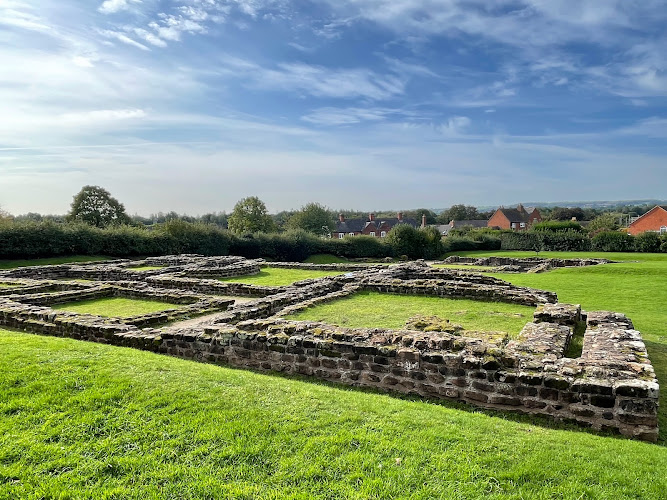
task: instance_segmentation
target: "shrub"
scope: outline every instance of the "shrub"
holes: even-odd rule
[[[606,231],[600,233],[593,237],[592,242],[592,248],[597,251],[618,252],[630,252],[635,250],[633,237],[624,233],[612,231]]]
[[[501,242],[501,249],[506,250],[523,250],[539,252],[540,251],[589,251],[591,248],[591,241],[585,233],[571,230],[559,231],[542,230],[538,231],[503,233],[500,238]]]
[[[655,232],[643,232],[635,237],[635,250],[639,252],[659,252],[661,248],[661,239],[659,234]]]
[[[406,255],[412,259],[423,257],[423,241],[420,234],[417,229],[407,224],[398,224],[386,235],[386,243],[391,246],[395,256]]]
[[[545,231],[556,232],[575,231],[580,232],[584,231],[583,227],[578,223],[574,221],[564,221],[553,220],[549,221],[544,221],[536,224],[532,226],[531,231]]]

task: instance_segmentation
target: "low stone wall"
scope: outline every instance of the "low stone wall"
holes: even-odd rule
[[[552,269],[564,267],[581,267],[612,263],[613,261],[606,259],[595,259],[591,258],[579,259],[563,259],[532,257],[520,258],[498,257],[485,257],[481,258],[471,257],[454,256],[449,257],[441,262],[444,264],[467,264],[477,266],[487,266],[491,268],[495,271],[508,272],[544,272]]]
[[[82,264],[66,264],[50,266],[32,266],[0,271],[0,279],[9,278],[20,278],[57,280],[68,279],[82,279],[100,281],[142,281],[153,276],[176,273],[193,277],[207,277],[224,278],[256,274],[260,272],[260,266],[265,262],[261,259],[253,260],[248,260],[238,257],[222,257],[172,256],[148,258],[140,261],[123,260],[100,263]],[[160,269],[137,271],[132,268],[144,266],[165,266]]]
[[[345,263],[316,264],[310,263],[279,262],[266,262],[263,267],[286,268],[291,269],[312,270],[353,272],[356,271],[365,271],[371,269],[382,269],[387,267],[385,265],[375,264]]]
[[[234,304],[233,300],[200,295],[185,291],[157,289],[131,282],[110,284],[106,283],[77,290],[69,290],[47,293],[42,293],[26,295],[14,295],[6,298],[8,302],[14,304],[18,303],[27,306],[42,306],[48,309],[49,314],[59,315],[64,312],[53,310],[47,307],[59,304],[111,297],[121,297],[133,299],[155,300],[174,304],[174,307],[151,313],[116,319],[127,325],[147,325],[164,324],[184,318],[216,312],[224,311]],[[70,313],[64,313],[70,319],[76,320],[79,316],[89,316]],[[29,307],[25,310],[32,314],[37,310]],[[107,323],[109,318],[103,318],[102,322]],[[18,311],[13,306],[12,311]]]
[[[146,282],[150,284],[161,288],[170,289],[190,290],[197,293],[219,295],[245,296],[252,297],[264,297],[278,293],[284,290],[284,287],[274,286],[265,286],[242,283],[230,282],[223,282],[213,279],[206,279],[190,278],[176,274],[177,275],[165,275],[151,276],[146,278]]]

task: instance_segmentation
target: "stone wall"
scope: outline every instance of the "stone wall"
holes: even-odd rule
[[[581,267],[613,263],[613,261],[606,259],[595,259],[591,258],[581,259],[563,259],[532,257],[520,258],[498,257],[493,256],[480,258],[472,257],[464,257],[455,255],[449,257],[440,263],[447,264],[462,264],[478,266],[488,266],[495,271],[508,272],[544,272],[552,269],[564,267]]]

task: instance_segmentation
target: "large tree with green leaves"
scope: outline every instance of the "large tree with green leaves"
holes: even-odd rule
[[[275,224],[268,212],[265,204],[257,196],[252,196],[240,200],[235,206],[232,213],[228,219],[228,229],[236,234],[247,232],[271,232],[276,230]]]
[[[103,188],[98,186],[85,186],[74,197],[67,220],[81,222],[98,227],[106,227],[111,225],[126,224],[130,223],[131,219],[126,213],[123,204],[111,196],[109,192]]]
[[[462,204],[457,204],[442,212],[438,217],[438,221],[443,224],[446,224],[453,220],[457,221],[462,220],[474,220],[482,218],[476,207]]]
[[[314,234],[321,235],[329,234],[334,228],[333,212],[318,203],[313,202],[305,205],[291,216],[286,224],[288,229],[299,229],[307,231]]]

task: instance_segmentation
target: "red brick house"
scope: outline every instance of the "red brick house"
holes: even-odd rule
[[[660,206],[658,205],[641,216],[631,223],[628,228],[628,233],[634,235],[648,231],[653,231],[663,234],[667,234],[667,205]]]
[[[537,208],[524,208],[522,204],[519,204],[516,209],[507,209],[502,207],[497,210],[487,222],[487,227],[493,228],[508,229],[519,231],[527,230],[532,225],[543,220]]]
[[[384,238],[393,227],[399,224],[408,224],[416,228],[418,225],[415,219],[403,217],[402,212],[398,212],[396,218],[384,218],[376,219],[375,214],[370,213],[367,219],[362,218],[346,219],[343,214],[339,214],[339,219],[336,223],[336,227],[332,234],[332,238],[342,238],[346,236],[354,236],[365,235],[380,238]]]

